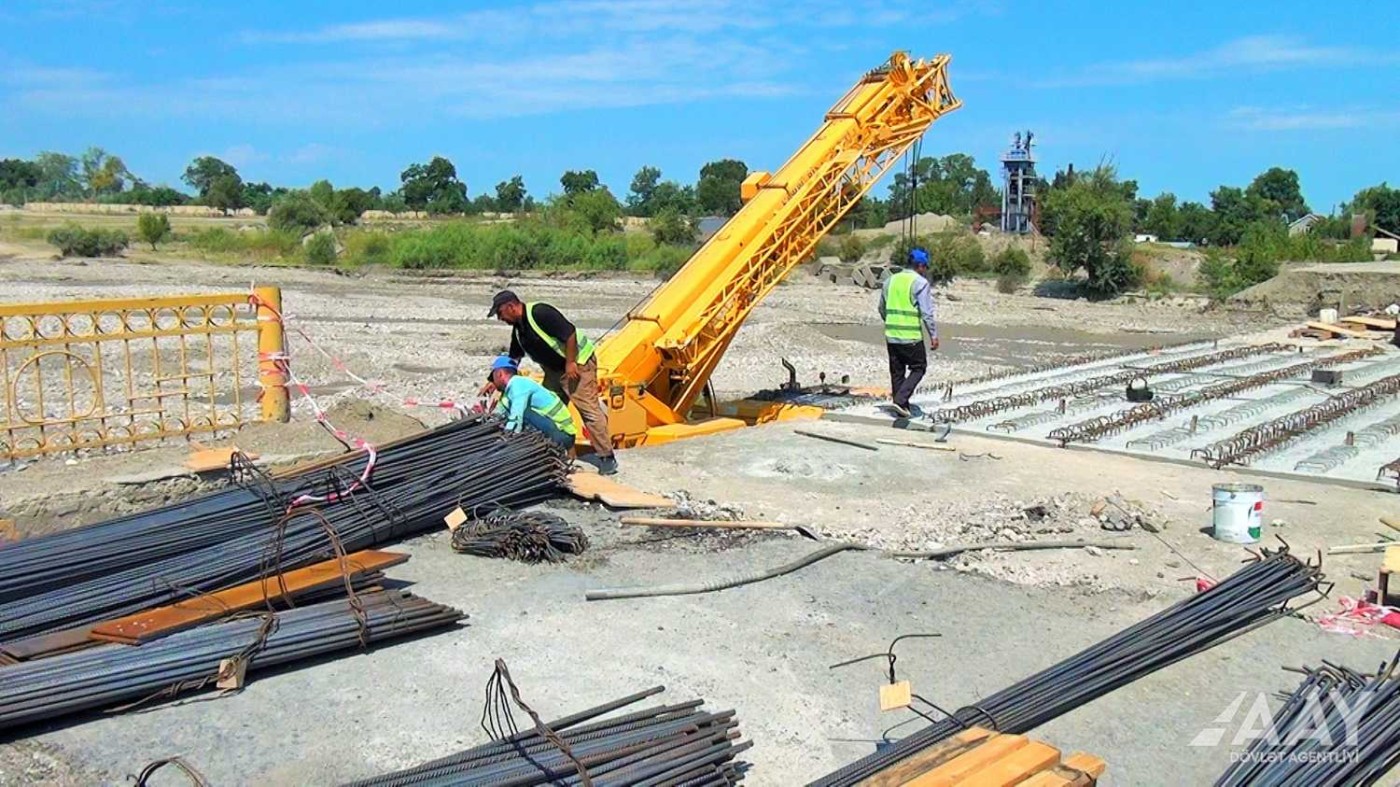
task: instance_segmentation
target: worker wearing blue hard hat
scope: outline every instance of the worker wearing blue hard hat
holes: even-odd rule
[[[885,327],[885,335],[891,378],[891,408],[897,416],[907,418],[912,415],[910,400],[927,369],[927,355],[924,342],[926,332],[928,350],[936,351],[939,347],[931,285],[926,277],[931,258],[925,248],[915,247],[908,253],[908,266],[891,275],[882,288],[878,311]]]
[[[488,379],[501,394],[495,411],[506,418],[505,428],[509,431],[520,432],[527,427],[538,431],[566,450],[574,446],[576,435],[574,423],[566,405],[561,398],[532,379],[519,375],[516,361],[508,356],[499,356],[492,362]]]

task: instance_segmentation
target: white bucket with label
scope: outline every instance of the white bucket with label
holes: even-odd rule
[[[1260,539],[1262,527],[1263,486],[1243,483],[1227,483],[1213,485],[1213,537],[1221,541],[1236,543],[1254,543]]]

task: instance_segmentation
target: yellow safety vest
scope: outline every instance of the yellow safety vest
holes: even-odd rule
[[[525,303],[525,311],[528,325],[535,334],[561,357],[567,359],[565,344],[541,328],[536,322],[533,315],[534,302]],[[577,351],[576,362],[584,365],[594,354],[594,344],[580,332],[576,330]]]
[[[542,387],[540,388],[548,395],[547,400],[551,402],[544,406],[534,406],[535,401],[532,397],[530,410],[552,421],[556,427],[566,434],[577,435],[573,419],[562,399],[551,391]],[[509,409],[510,403],[506,391],[502,391],[497,408],[506,413]]]
[[[886,282],[884,299],[885,309],[885,335],[888,341],[921,341],[923,337],[920,313],[914,301],[913,288],[919,276],[917,272],[910,270],[902,270],[892,275]]]

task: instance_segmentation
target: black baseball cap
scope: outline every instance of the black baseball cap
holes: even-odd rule
[[[494,296],[490,309],[486,317],[495,317],[499,310],[502,306],[510,303],[519,302],[519,298],[513,291],[507,290],[502,290]]]

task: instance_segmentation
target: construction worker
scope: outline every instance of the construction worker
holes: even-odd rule
[[[909,267],[897,271],[885,282],[879,303],[879,313],[884,323],[891,378],[892,410],[903,418],[911,417],[910,399],[927,370],[927,355],[924,348],[924,334],[926,330],[929,350],[935,351],[939,348],[931,286],[926,275],[930,264],[927,250],[916,247],[909,252]]]
[[[495,412],[506,416],[507,431],[519,432],[528,427],[540,432],[564,449],[572,449],[576,439],[575,426],[566,406],[560,397],[533,380],[519,375],[516,362],[508,356],[500,356],[493,361],[488,380],[501,393]]]
[[[596,454],[599,472],[606,475],[615,473],[617,468],[606,417],[600,404],[594,344],[585,337],[553,306],[540,302],[524,303],[512,291],[504,290],[495,294],[488,315],[513,326],[509,357],[517,362],[527,355],[543,369],[543,385],[567,403],[572,403],[578,411]]]

